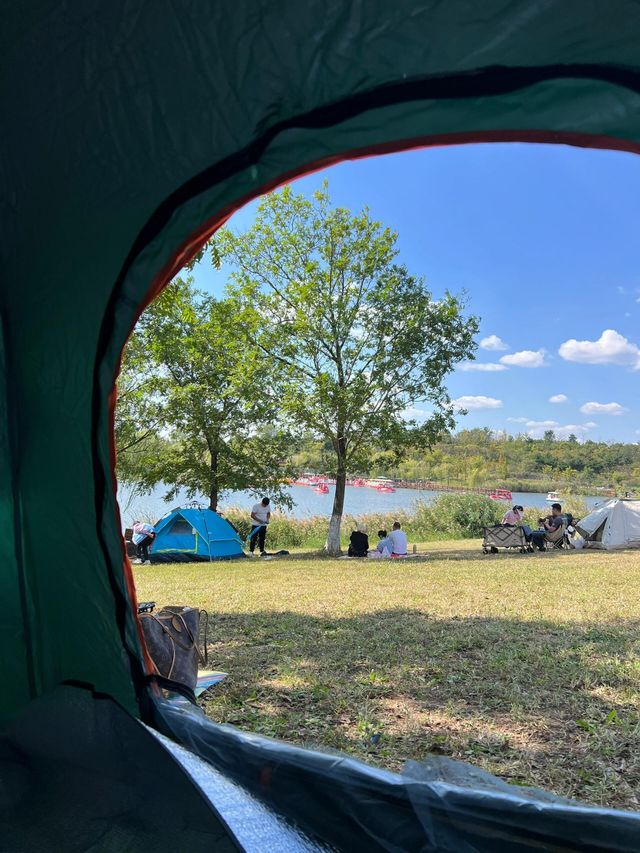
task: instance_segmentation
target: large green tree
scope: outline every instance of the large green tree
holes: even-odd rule
[[[261,363],[276,366],[284,413],[299,427],[329,441],[333,449],[336,486],[327,546],[330,553],[339,553],[347,471],[366,470],[372,450],[391,450],[399,460],[408,444],[426,447],[455,423],[444,379],[457,362],[473,355],[476,318],[463,315],[463,300],[448,293],[436,300],[427,289],[423,280],[398,262],[397,235],[374,220],[366,209],[355,215],[343,208],[332,207],[326,185],[309,199],[289,188],[261,199],[253,226],[241,234],[223,228],[213,241],[213,262],[231,264],[230,292],[243,319],[247,339],[263,354]],[[428,407],[411,418],[409,408],[417,404]]]
[[[202,494],[208,496],[210,508],[215,510],[223,491],[247,489],[255,493],[267,491],[286,503],[289,499],[282,491],[282,483],[291,473],[286,462],[290,445],[289,434],[279,426],[279,405],[270,376],[273,367],[259,357],[259,349],[247,341],[234,305],[228,300],[218,300],[195,289],[191,280],[176,278],[155,300],[139,321],[125,356],[125,367],[121,379],[121,422],[119,434],[122,441],[137,430],[131,426],[130,407],[141,404],[156,415],[149,428],[164,435],[164,452],[155,458],[146,456],[141,470],[137,469],[138,480],[148,487],[160,482],[169,484],[167,500],[184,488],[191,497]],[[129,385],[135,391],[128,400]]]

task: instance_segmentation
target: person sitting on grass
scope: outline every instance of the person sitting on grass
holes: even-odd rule
[[[391,539],[386,530],[382,529],[377,532],[379,540],[375,549],[369,554],[374,554],[375,556],[388,557],[390,556],[393,549],[393,544]]]
[[[348,549],[348,556],[355,557],[366,557],[369,549],[369,541],[366,532],[366,527],[360,523],[356,523],[356,530],[351,533],[350,538],[350,543]]]
[[[393,525],[393,529],[389,535],[392,543],[391,557],[397,557],[406,556],[408,548],[407,537],[405,532],[401,530],[401,525],[397,520]]]
[[[539,521],[541,528],[532,532],[531,536],[533,545],[541,551],[545,551],[545,541],[556,542],[563,535],[565,520],[562,514],[562,506],[558,503],[553,503],[551,507],[551,515]]]

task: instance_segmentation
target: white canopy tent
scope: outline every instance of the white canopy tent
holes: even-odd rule
[[[606,549],[640,547],[640,500],[629,500],[615,499],[608,501],[605,505],[598,508],[582,519],[577,525],[578,532],[586,539],[590,547],[599,547]]]

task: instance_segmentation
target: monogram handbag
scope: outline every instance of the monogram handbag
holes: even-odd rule
[[[201,611],[206,616],[206,612],[188,606],[166,606],[156,613],[143,611],[139,616],[148,651],[158,675],[164,678],[182,685],[193,691],[196,687],[199,661],[202,657],[203,663],[207,660],[199,653],[198,642]]]

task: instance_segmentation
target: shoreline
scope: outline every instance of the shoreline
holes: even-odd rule
[[[399,480],[393,482],[398,486],[396,487],[441,492],[456,492],[489,495],[497,491],[504,490],[525,494],[539,494],[544,491],[537,488],[526,488],[520,483],[515,485],[488,487],[470,487],[438,484],[432,481],[405,481]],[[562,495],[565,499],[569,497],[591,494],[603,497],[616,497],[615,490],[587,486],[577,491]],[[546,491],[558,491],[562,494],[562,490],[547,489]]]
[[[463,488],[451,486],[447,489],[426,490],[422,484],[414,481],[414,488],[408,488],[398,485],[397,490],[387,493],[369,487],[359,488],[350,486],[346,489],[344,514],[355,517],[380,514],[387,516],[401,512],[413,512],[417,503],[430,505],[438,496],[449,495],[463,501],[465,494],[471,497],[482,497],[484,490],[478,490],[479,494]],[[171,502],[164,501],[164,493],[169,487],[162,485],[146,493],[138,493],[133,489],[122,486],[118,495],[122,528],[129,526],[135,516],[144,516],[144,520],[155,522],[175,507],[189,504],[192,499],[185,493],[176,494]],[[279,510],[283,518],[301,520],[317,517],[327,518],[331,515],[334,487],[330,486],[326,493],[315,494],[313,486],[291,485],[287,490],[293,502],[293,507],[280,506],[278,501],[273,501],[273,510]],[[224,514],[233,509],[246,510],[255,500],[255,496],[242,492],[229,492],[220,497],[219,508]],[[513,502],[543,508],[548,505],[546,492],[512,492],[512,500],[500,504],[504,507]],[[604,495],[589,495],[561,495],[561,502],[582,500],[590,508],[608,499]],[[198,502],[205,506],[209,503],[204,496],[196,497]]]
[[[498,491],[509,491],[524,494],[539,494],[545,491],[559,491],[553,488],[543,489],[533,487],[527,488],[521,483],[505,485],[475,487],[440,483],[436,481],[424,480],[410,480],[391,478],[378,478],[388,480],[389,484],[395,488],[410,489],[420,491],[441,492],[445,493],[452,492],[470,494],[476,494],[489,496]],[[562,496],[565,498],[582,495],[592,495],[604,498],[609,497],[617,497],[614,489],[592,486],[585,486],[578,491],[570,487],[572,491]],[[290,484],[311,487],[320,482],[330,485],[335,485],[335,477],[316,475],[317,480],[306,482],[302,479],[295,480]],[[346,486],[358,488],[370,488],[364,478],[352,478],[347,479]],[[377,478],[367,478],[373,480]],[[562,493],[562,489],[558,490]]]

